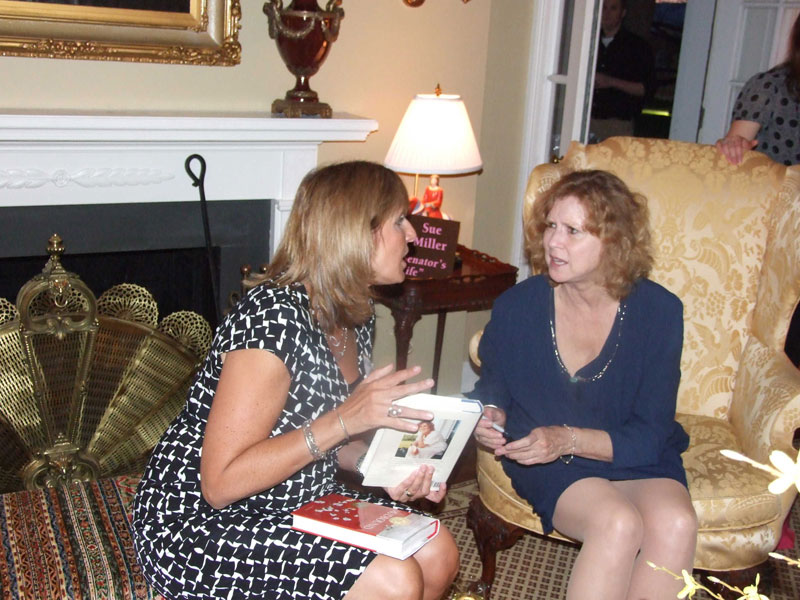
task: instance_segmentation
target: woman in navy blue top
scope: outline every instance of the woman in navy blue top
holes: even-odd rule
[[[516,491],[533,505],[546,531],[554,529],[583,543],[568,586],[568,598],[675,598],[682,583],[647,566],[647,560],[678,573],[692,568],[697,526],[680,455],[688,446],[688,436],[674,418],[683,338],[682,304],[676,296],[646,278],[652,264],[646,199],[634,194],[614,175],[601,171],[577,171],[562,178],[536,202],[525,223],[527,246],[535,272],[542,273],[519,284],[498,298],[480,344],[481,377],[473,394],[488,405],[475,434],[478,441],[496,452]],[[505,428],[511,442],[490,426],[492,422]]]

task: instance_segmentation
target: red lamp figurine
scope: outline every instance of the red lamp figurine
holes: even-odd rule
[[[440,175],[455,175],[476,172],[482,168],[482,161],[466,108],[459,95],[442,94],[438,84],[435,94],[418,94],[411,102],[400,124],[384,161],[385,166],[399,172],[415,175],[414,195],[409,200],[409,213],[438,218],[450,218],[442,210],[444,193],[439,184]],[[418,196],[418,184],[420,174],[430,175],[430,184],[425,188],[421,201]]]

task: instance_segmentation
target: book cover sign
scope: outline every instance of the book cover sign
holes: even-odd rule
[[[371,534],[392,537],[391,530],[409,524],[410,512],[336,494],[332,494],[311,502],[295,511],[296,515],[310,518],[342,527]]]
[[[346,543],[400,559],[405,559],[437,535],[439,530],[439,520],[426,515],[337,494],[329,494],[302,506],[292,513],[292,525],[294,529]]]
[[[451,274],[454,268],[460,223],[456,221],[440,219],[418,215],[409,215],[408,219],[416,231],[417,237],[405,259],[407,266],[405,271],[406,277],[417,278],[444,278]]]

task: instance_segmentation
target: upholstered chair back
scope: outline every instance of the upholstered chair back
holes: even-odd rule
[[[756,438],[744,431],[744,423],[752,423],[764,405],[770,403],[769,386],[761,387],[760,397],[752,398],[756,384],[775,376],[762,368],[769,356],[782,354],[788,326],[800,292],[800,173],[800,169],[781,166],[760,153],[748,153],[744,163],[734,168],[712,147],[666,140],[619,137],[594,145],[572,144],[564,160],[556,165],[540,165],[531,174],[525,202],[525,219],[536,196],[566,172],[581,169],[604,169],[619,175],[633,191],[647,196],[653,236],[655,265],[650,277],[677,295],[684,303],[685,335],[677,412],[714,417],[730,421],[749,456],[764,461],[772,448],[788,449],[793,432],[785,428],[782,439]],[[794,368],[788,360],[778,362],[783,370]]]

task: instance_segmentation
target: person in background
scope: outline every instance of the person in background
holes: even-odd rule
[[[590,130],[596,142],[617,135],[634,135],[634,120],[640,112],[645,101],[653,92],[655,77],[654,55],[650,46],[646,41],[623,27],[623,21],[626,14],[626,0],[604,0],[602,8],[600,42],[598,46],[591,115]]]
[[[732,122],[727,134],[716,142],[716,147],[731,164],[738,165],[742,160],[745,152],[754,149],[762,152],[777,162],[788,166],[800,163],[800,14],[794,22],[790,34],[788,56],[783,63],[765,72],[759,73],[749,79],[739,94],[732,113]],[[793,315],[785,343],[785,352],[795,366],[800,365],[800,307]]]
[[[647,560],[678,573],[692,570],[698,522],[689,495],[681,455],[688,445],[688,436],[675,418],[683,338],[683,305],[676,296],[647,278],[652,262],[646,199],[631,192],[614,174],[597,170],[568,173],[537,199],[525,225],[526,245],[535,274],[498,297],[479,345],[482,374],[471,395],[484,402],[484,414],[475,431],[475,439],[499,456],[516,492],[532,504],[546,533],[554,529],[582,543],[568,583],[567,600],[602,599],[675,599],[683,583],[648,566]],[[503,426],[513,442],[491,426]]]
[[[399,283],[404,279],[405,256],[416,232],[406,220],[407,193],[397,174],[377,164],[358,161],[322,167],[307,174],[299,188],[284,236],[263,280],[234,307],[216,332],[212,346],[188,394],[187,403],[154,450],[136,494],[132,527],[137,553],[144,574],[155,590],[167,597],[194,600],[213,598],[309,599],[313,600],[434,599],[441,597],[456,576],[459,560],[455,541],[446,529],[404,561],[291,529],[291,511],[326,494],[337,493],[389,505],[425,498],[436,503],[444,497],[446,486],[431,493],[432,467],[422,465],[398,486],[385,490],[390,498],[349,490],[335,480],[337,469],[356,470],[367,449],[361,435],[383,426],[411,433],[420,430],[412,419],[430,420],[432,413],[392,405],[395,399],[431,388],[433,380],[407,381],[420,373],[419,366],[396,371],[389,365],[370,371],[374,326],[371,285]]]
[[[758,73],[749,79],[739,94],[732,113],[732,123],[726,135],[716,142],[716,146],[731,164],[739,164],[745,152],[752,149],[759,150],[777,162],[787,165],[800,164],[800,16],[798,16],[791,30],[788,55],[784,62],[765,72]]]

